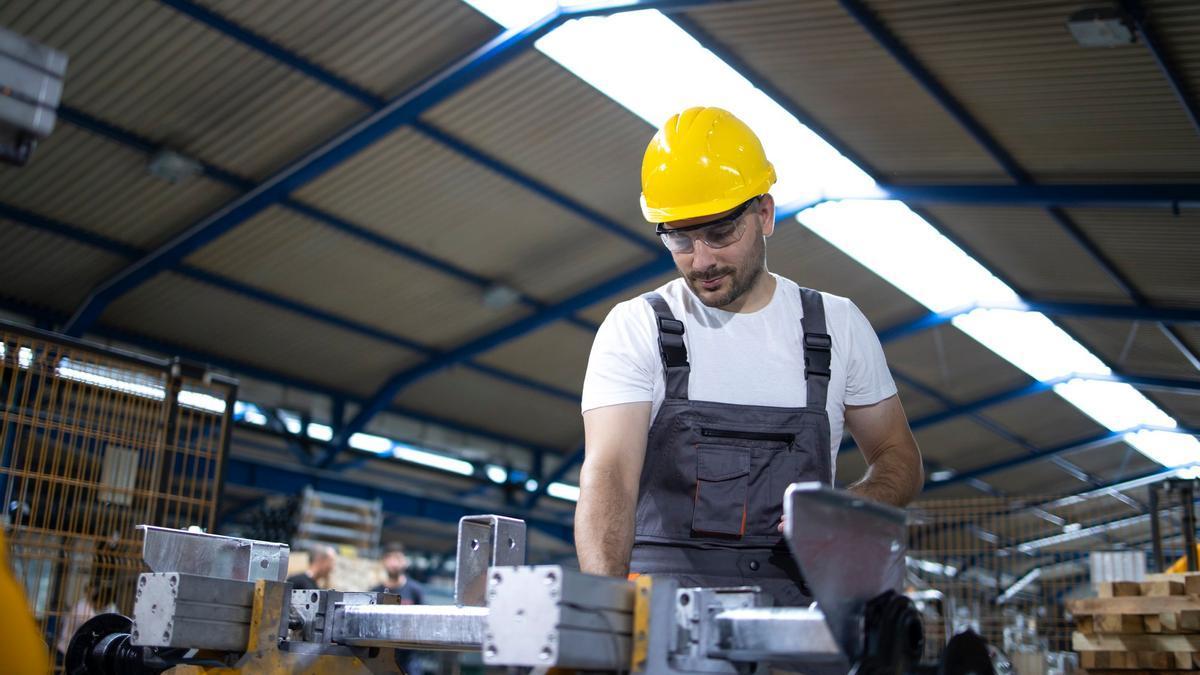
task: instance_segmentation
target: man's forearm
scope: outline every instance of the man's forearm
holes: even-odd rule
[[[619,577],[627,576],[634,532],[634,514],[636,503],[636,494],[628,494],[616,476],[599,471],[589,471],[585,465],[585,470],[580,474],[581,491],[575,517],[575,535],[577,552],[581,571],[592,574]]]
[[[919,494],[923,486],[924,476],[919,453],[914,450],[907,452],[884,452],[869,468],[861,480],[849,486],[848,490],[874,501],[903,508]]]

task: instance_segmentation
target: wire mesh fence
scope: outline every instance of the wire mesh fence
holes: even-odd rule
[[[1011,657],[1018,673],[1072,672],[1074,657],[1070,654],[1073,619],[1065,609],[1067,600],[1094,595],[1093,582],[1107,580],[1139,580],[1146,573],[1152,541],[1145,486],[1122,492],[1113,490],[1067,497],[984,498],[923,501],[910,509],[908,576],[908,592],[921,606],[926,628],[926,658],[934,658],[949,636],[970,627]],[[1184,553],[1181,508],[1162,511],[1164,555],[1177,557]]]
[[[138,524],[176,527],[213,527],[236,393],[236,382],[176,363],[140,357],[0,322],[0,493],[3,497],[5,530],[14,574],[23,587],[59,671],[62,655],[75,628],[92,615],[106,610],[131,614],[136,576],[142,569]]]

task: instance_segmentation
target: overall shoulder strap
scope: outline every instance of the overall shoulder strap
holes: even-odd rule
[[[821,293],[811,289],[800,287],[803,314],[802,322],[805,369],[805,376],[807,387],[807,406],[823,408],[826,406],[830,376],[832,340],[827,331],[825,309]]]
[[[664,369],[666,399],[687,399],[690,368],[687,358],[686,347],[683,340],[684,324],[675,318],[664,298],[656,292],[649,292],[642,296],[650,305],[655,313],[659,339],[660,353]]]

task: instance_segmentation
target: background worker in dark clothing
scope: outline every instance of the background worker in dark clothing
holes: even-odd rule
[[[383,563],[387,576],[386,582],[370,590],[377,592],[386,592],[401,596],[401,603],[407,605],[418,605],[425,604],[424,590],[420,583],[408,577],[409,562],[402,544],[394,541],[385,548]],[[422,671],[416,652],[405,650],[397,650],[396,655],[397,664],[409,675],[421,675]]]
[[[310,554],[310,559],[308,567],[305,571],[288,577],[287,582],[291,584],[294,590],[319,590],[328,586],[330,577],[336,565],[337,553],[331,546],[320,546],[313,549]]]

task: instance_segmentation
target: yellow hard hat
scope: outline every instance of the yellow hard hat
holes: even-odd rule
[[[647,222],[659,223],[715,214],[727,211],[752,198],[766,193],[776,180],[775,168],[767,159],[760,140],[746,124],[726,110],[713,107],[692,107],[671,117],[651,140],[644,155],[641,173],[641,207]]]

